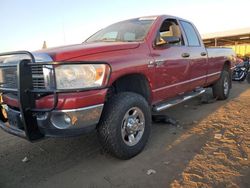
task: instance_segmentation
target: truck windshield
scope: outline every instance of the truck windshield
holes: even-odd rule
[[[96,42],[104,41],[105,42],[118,42],[116,41],[123,42],[128,42],[141,41],[144,39],[148,32],[152,24],[156,18],[157,17],[146,17],[144,18],[138,18],[124,21],[113,24],[99,31],[87,39],[85,42],[89,43]]]

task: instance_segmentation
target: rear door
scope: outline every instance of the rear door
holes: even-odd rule
[[[188,50],[186,55],[189,56],[190,63],[190,67],[191,69],[190,74],[188,77],[188,84],[190,88],[188,89],[192,90],[196,88],[202,87],[205,85],[206,79],[208,62],[206,61],[208,60],[207,56],[207,52],[202,42],[201,43],[201,38],[197,30],[194,26],[194,25],[189,22],[181,20],[180,19],[180,24],[185,34],[186,39],[188,47]]]

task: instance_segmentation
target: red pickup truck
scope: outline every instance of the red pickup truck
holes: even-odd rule
[[[196,28],[191,22],[174,16],[161,15],[136,18],[113,24],[99,31],[80,44],[48,49],[34,52],[23,51],[0,54],[0,84],[1,100],[0,127],[10,133],[25,138],[31,142],[46,137],[56,137],[75,136],[96,129],[101,143],[106,150],[115,156],[122,159],[128,159],[139,153],[145,146],[150,134],[152,112],[156,113],[191,98],[204,93],[206,87],[212,87],[214,96],[222,100],[228,97],[231,86],[231,72],[236,59],[235,54],[231,49],[223,48],[212,48],[206,49]]]

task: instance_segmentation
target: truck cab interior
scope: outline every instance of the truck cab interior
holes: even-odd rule
[[[179,26],[176,20],[174,19],[166,19],[162,24],[160,28],[159,33],[156,40],[156,45],[158,46],[166,44],[179,45],[184,45],[182,34]]]

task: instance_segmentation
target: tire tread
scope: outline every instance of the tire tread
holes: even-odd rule
[[[143,111],[147,113],[144,114],[145,118],[145,125],[151,123],[151,113],[147,101],[140,95],[135,93],[129,92],[123,92],[115,95],[109,100],[105,103],[103,113],[97,128],[98,133],[98,137],[103,148],[109,153],[120,159],[127,159],[131,158],[140,152],[145,146],[149,136],[150,129],[150,125],[147,126],[148,132],[144,132],[142,139],[139,143],[132,147],[127,149],[124,142],[123,144],[117,134],[117,130],[118,132],[121,121],[119,121],[123,118],[123,114],[120,113],[127,107],[131,104],[135,103],[140,106],[144,107]]]

